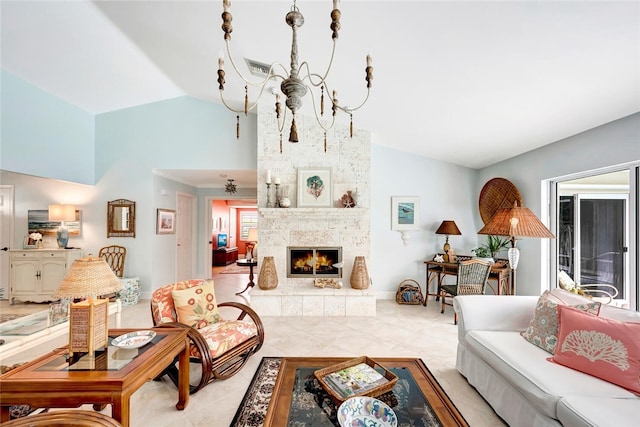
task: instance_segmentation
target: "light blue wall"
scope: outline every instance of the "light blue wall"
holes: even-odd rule
[[[119,238],[125,246],[130,246],[135,257],[136,275],[140,275],[143,280],[143,287],[147,292],[175,280],[175,252],[176,244],[175,235],[155,235],[156,208],[175,209],[178,191],[196,195],[197,189],[186,185],[154,176],[153,169],[193,169],[212,170],[255,169],[257,161],[256,146],[256,127],[255,114],[243,119],[240,140],[235,137],[235,115],[231,114],[222,106],[188,97],[181,97],[103,114],[96,116],[96,166],[97,188],[101,199],[108,200],[123,198],[136,201],[138,229],[136,239]],[[195,276],[208,277],[211,271],[204,266],[204,245],[199,244],[196,254],[198,261]],[[197,218],[204,218],[204,204],[198,203]]]
[[[94,171],[94,120],[93,115],[31,85],[8,72],[0,69],[1,128],[0,137],[0,169],[88,184],[95,184]]]
[[[423,157],[374,144],[371,150],[372,165],[371,170],[371,198],[372,202],[371,215],[371,264],[368,268],[378,297],[395,298],[396,287],[404,278],[412,278],[425,286],[425,268],[424,261],[432,258],[435,253],[442,252],[445,236],[434,235],[437,228],[443,220],[454,220],[461,231],[462,236],[451,236],[449,241],[452,248],[459,254],[469,254],[471,249],[476,246],[477,238],[476,231],[480,228],[476,225],[477,195],[474,191],[474,185],[477,175],[475,170]],[[420,201],[420,231],[409,231],[410,239],[408,245],[404,245],[399,232],[391,230],[391,200],[392,196],[418,196]]]
[[[640,113],[632,115],[565,139],[493,165],[480,171],[474,189],[478,195],[483,184],[494,177],[503,177],[513,182],[519,190],[523,198],[524,205],[530,209],[548,225],[548,218],[541,218],[542,202],[547,200],[543,181],[575,173],[623,164],[640,160]],[[529,295],[539,295],[541,290],[546,289],[548,285],[548,278],[542,273],[547,270],[541,267],[541,256],[543,265],[547,257],[544,245],[549,245],[546,240],[522,238],[517,245],[520,249],[521,255],[517,273],[518,294]]]

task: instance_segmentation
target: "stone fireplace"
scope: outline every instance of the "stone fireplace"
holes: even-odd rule
[[[303,278],[307,277],[316,278],[342,278],[342,269],[334,266],[342,261],[342,248],[338,247],[328,247],[321,246],[317,247],[287,247],[287,278]]]
[[[275,316],[374,316],[376,312],[376,295],[374,289],[352,289],[349,281],[356,256],[364,256],[368,263],[370,250],[370,133],[356,129],[350,139],[348,124],[338,125],[326,134],[326,152],[324,132],[312,117],[296,116],[296,120],[300,142],[291,144],[283,134],[282,146],[273,109],[269,106],[258,110],[257,134],[258,208],[258,276],[263,256],[273,256],[279,282],[275,289],[263,290],[256,286],[251,290],[250,304],[260,315]],[[326,168],[331,170],[331,206],[311,207],[297,207],[298,168]],[[334,276],[320,276],[334,278],[343,286],[339,289],[314,287],[314,279],[323,268],[310,261],[316,268],[293,275],[290,266],[292,256],[299,248],[312,249],[311,258],[325,256],[317,251],[323,248],[338,248],[338,260],[330,264],[342,263],[342,267],[329,270]],[[290,208],[268,207],[265,181],[267,169],[280,183],[278,192],[286,192],[292,203]],[[357,205],[353,208],[343,208],[338,202],[345,191],[352,191],[356,197]],[[275,199],[274,185],[271,185],[270,201]]]

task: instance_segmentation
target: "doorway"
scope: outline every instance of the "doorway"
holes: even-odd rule
[[[631,207],[638,202],[631,192],[634,168],[599,173],[556,181],[555,228],[556,239],[555,250],[557,270],[566,272],[576,283],[594,285],[609,285],[615,287],[618,292],[614,304],[627,307],[636,306],[637,282],[632,286],[632,277],[637,277],[632,269],[637,268],[637,263],[630,259],[630,252],[637,253],[637,242],[631,231],[635,229],[633,221],[637,221],[637,208]],[[552,283],[558,279],[552,273]]]

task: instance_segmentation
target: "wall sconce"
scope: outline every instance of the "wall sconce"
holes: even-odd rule
[[[76,218],[76,208],[74,205],[56,204],[49,205],[48,216],[49,221],[60,221],[61,224],[57,231],[57,243],[59,248],[67,248],[69,237],[69,232],[65,225],[65,221],[74,221]]]

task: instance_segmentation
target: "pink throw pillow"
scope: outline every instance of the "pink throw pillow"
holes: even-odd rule
[[[565,306],[559,305],[558,309],[559,315],[559,329],[558,344],[554,355],[550,360],[557,363],[602,379],[625,388],[636,393],[640,393],[640,323],[624,322],[599,317]]]

